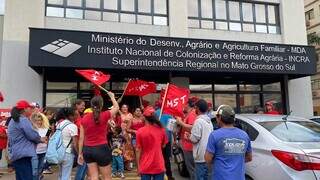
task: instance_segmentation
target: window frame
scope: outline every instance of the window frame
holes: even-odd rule
[[[115,22],[126,23],[121,21],[121,14],[130,14],[135,16],[134,24],[144,24],[138,22],[138,16],[150,16],[152,20],[150,25],[160,25],[155,23],[154,19],[158,17],[166,18],[167,23],[166,24],[161,26],[168,26],[169,24],[169,15],[168,17],[169,11],[168,6],[169,0],[163,0],[166,1],[166,14],[156,13],[155,5],[154,0],[150,0],[150,13],[143,12],[139,12],[138,6],[139,6],[138,0],[133,0],[134,2],[134,11],[125,11],[121,9],[121,2],[123,0],[117,0],[117,9],[115,10],[109,9],[105,9],[104,2],[105,4],[105,0],[100,0],[100,8],[86,7],[86,1],[90,1],[88,0],[82,0],[81,6],[73,6],[67,5],[68,0],[63,0],[63,4],[61,5],[55,4],[51,4],[46,0],[45,1],[45,16],[47,16],[47,9],[48,7],[57,8],[62,8],[64,12],[64,14],[62,18],[73,18],[71,17],[67,17],[66,14],[66,9],[69,9],[82,10],[82,18],[80,19],[89,20],[93,20],[91,19],[86,19],[85,14],[86,11],[95,11],[100,13],[100,17],[99,21],[106,21]],[[116,21],[104,20],[104,13],[113,13],[117,14],[118,18],[118,21]],[[52,17],[56,17],[54,16],[49,16]]]
[[[314,13],[314,9],[313,8],[305,12],[306,21],[307,20],[311,20],[315,18]]]
[[[266,29],[267,29],[265,33],[272,34],[281,34],[281,26],[279,14],[280,12],[279,4],[275,3],[264,2],[252,1],[245,0],[241,1],[233,0],[225,0],[226,6],[226,19],[220,19],[216,18],[216,1],[218,0],[212,0],[213,17],[211,18],[206,18],[202,17],[201,6],[201,1],[203,0],[197,0],[198,4],[198,15],[197,17],[191,16],[188,15],[188,21],[192,20],[194,21],[195,20],[199,21],[199,26],[197,27],[190,27],[189,25],[189,28],[196,28],[203,29],[202,25],[201,24],[202,21],[212,21],[213,23],[213,29],[217,30],[218,29],[216,23],[227,23],[227,29],[225,30],[232,31],[239,31],[237,30],[230,30],[230,23],[240,23],[241,27],[241,32],[252,32],[250,31],[244,31],[243,26],[244,24],[249,25],[247,24],[251,24],[255,27],[253,32],[258,33],[257,30],[256,26],[262,25],[266,27]],[[230,19],[230,15],[229,2],[238,2],[239,4],[240,20],[232,20]],[[263,23],[257,22],[256,17],[255,6],[256,4],[263,5],[264,5],[265,11],[265,19],[266,19],[265,23]],[[242,7],[243,3],[252,4],[252,12],[253,20],[252,22],[248,21],[244,21],[243,14],[243,9]],[[275,10],[275,23],[270,23],[269,21],[269,17],[268,13],[269,9],[268,6],[274,6]],[[271,27],[275,27],[276,29],[276,33],[271,33],[271,30],[270,32]]]

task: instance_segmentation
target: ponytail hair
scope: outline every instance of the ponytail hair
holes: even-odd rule
[[[23,112],[23,109],[18,109],[17,107],[13,107],[11,111],[11,117],[15,122],[19,122],[20,117]]]
[[[148,116],[144,118],[150,123],[150,124],[159,126],[161,129],[163,127],[159,120],[158,119],[155,115],[151,115],[153,116]]]
[[[92,98],[91,101],[91,106],[93,113],[94,118],[94,122],[97,124],[99,124],[100,113],[101,113],[103,105],[103,98],[100,96],[96,96]]]

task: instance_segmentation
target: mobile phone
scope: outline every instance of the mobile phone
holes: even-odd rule
[[[48,129],[47,134],[46,132],[46,137],[49,137],[51,133],[51,129]]]

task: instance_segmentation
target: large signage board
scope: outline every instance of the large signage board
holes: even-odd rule
[[[58,30],[30,28],[30,34],[29,57],[29,65],[33,67],[62,67],[85,68],[126,69],[177,71],[198,71],[219,72],[264,73],[285,74],[310,75],[316,73],[316,57],[314,47],[308,46],[243,42],[196,39],[177,38],[120,34],[93,32]]]

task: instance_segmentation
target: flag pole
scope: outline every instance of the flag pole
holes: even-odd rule
[[[144,109],[143,104],[142,98],[143,97],[139,96],[140,104],[140,108],[142,108],[142,111]]]
[[[98,85],[99,88],[107,93],[108,93],[108,90],[107,90],[100,85]]]
[[[163,99],[162,102],[161,108],[160,112],[159,119],[160,120],[162,116],[163,110],[165,103],[168,90],[169,86],[169,83],[167,83],[165,94]]]
[[[125,92],[127,89],[128,85],[131,80],[130,78],[126,85],[124,90],[121,96],[117,101],[119,104],[121,102]]]

